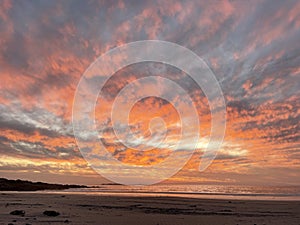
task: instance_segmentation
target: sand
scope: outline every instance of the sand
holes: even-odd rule
[[[260,225],[264,224],[269,225],[300,225],[300,202],[292,201],[282,201],[218,200],[171,197],[130,197],[110,196],[72,195],[29,193],[0,193],[0,225],[15,224],[71,224],[86,225],[90,224],[101,225],[120,225],[118,224],[134,225],[138,224],[145,225],[215,225],[220,224],[240,225],[255,224]],[[60,216],[50,217],[42,214],[46,210],[53,210],[59,212]],[[9,213],[15,210],[25,210],[25,216],[11,215]]]

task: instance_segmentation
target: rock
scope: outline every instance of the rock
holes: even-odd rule
[[[23,216],[25,215],[25,211],[23,210],[15,210],[9,213],[12,215],[16,215]]]
[[[60,215],[60,213],[55,211],[44,211],[43,214],[47,216],[55,217]]]

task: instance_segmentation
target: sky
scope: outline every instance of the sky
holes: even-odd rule
[[[193,127],[195,123],[177,113],[176,108],[183,105],[189,111],[185,98],[165,85],[162,80],[140,84],[138,79],[149,76],[165,77],[179,84],[191,98],[196,108],[200,121],[199,138],[193,155],[182,169],[167,181],[174,182],[205,184],[270,185],[300,185],[300,122],[300,2],[296,0],[279,1],[253,1],[233,0],[225,1],[41,1],[3,0],[0,7],[0,177],[65,183],[98,184],[109,182],[93,170],[89,162],[84,159],[75,141],[72,123],[72,111],[75,92],[80,79],[92,62],[112,48],[131,42],[143,40],[158,40],[172,42],[188,48],[203,59],[214,74],[222,90],[226,105],[226,131],[223,144],[212,164],[203,172],[198,171],[199,163],[209,139],[212,119],[208,99],[200,88],[182,71],[169,65],[153,62],[138,63],[119,70],[106,84],[97,102],[95,110],[97,127],[103,145],[114,158],[128,165],[150,166],[163,162],[174,150],[173,146],[180,140],[180,121],[188,121],[188,126]],[[123,135],[124,140],[132,145],[151,149],[147,151],[137,151],[121,143],[113,132],[113,125],[108,113],[118,93],[127,85],[135,82],[135,86],[120,97],[123,102],[138,93],[156,92],[166,93],[174,99],[175,106],[165,100],[150,96],[137,102],[130,111],[130,127],[135,135]],[[192,150],[191,142],[187,137],[178,153],[179,159]],[[166,138],[163,144],[158,145],[157,135],[166,129]],[[151,118],[161,117],[165,122],[150,123]],[[117,174],[117,169],[105,162],[108,170]],[[97,83],[96,78],[89,81]]]

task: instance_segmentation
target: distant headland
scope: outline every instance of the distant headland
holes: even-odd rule
[[[49,190],[61,190],[73,188],[89,188],[86,186],[82,185],[78,185],[58,184],[52,184],[40,182],[34,182],[22,180],[11,180],[4,178],[0,178],[0,191],[30,191]]]

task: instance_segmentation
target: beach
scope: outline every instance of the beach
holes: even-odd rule
[[[17,224],[71,224],[86,225],[90,224],[101,225],[136,225],[140,224],[145,225],[216,225],[223,224],[234,225],[238,224],[243,225],[251,224],[280,225],[284,224],[295,225],[300,225],[300,201],[276,201],[242,200],[186,198],[181,197],[161,196],[144,197],[122,196],[96,195],[49,193],[14,193],[0,193],[0,225]],[[42,213],[46,211],[55,211],[60,214],[57,216],[47,216]],[[25,212],[25,215],[11,215],[10,213],[16,210],[21,210]]]

